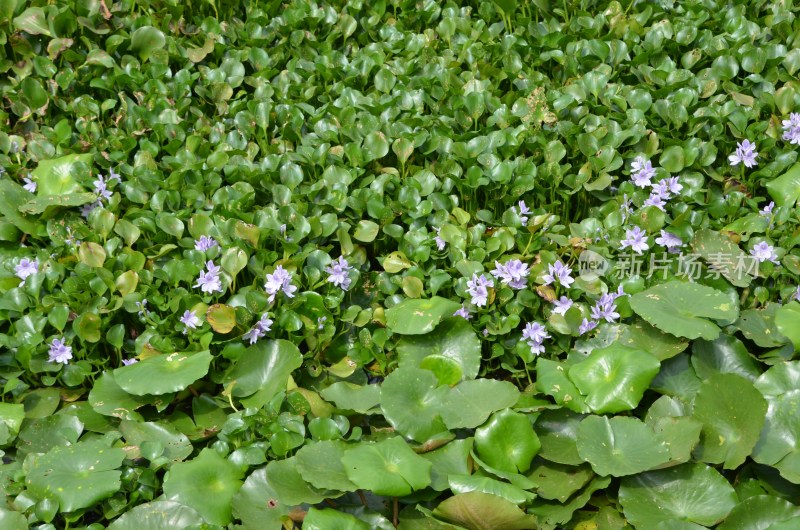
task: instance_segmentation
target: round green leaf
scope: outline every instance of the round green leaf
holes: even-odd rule
[[[757,361],[751,357],[743,343],[731,335],[722,335],[713,341],[696,340],[693,344],[692,366],[699,377],[704,379],[718,373],[732,373],[753,381],[761,374]]]
[[[783,174],[775,178],[768,181],[765,186],[774,202],[780,206],[793,206],[800,197],[800,163],[796,163]]]
[[[207,448],[202,450],[198,456],[190,461],[177,463],[171,467],[164,479],[163,488],[166,499],[179,502],[193,508],[209,522],[218,525],[225,525],[232,521],[231,503],[242,484],[243,473],[241,469],[222,457],[212,449]]]
[[[441,356],[457,363],[466,379],[474,379],[478,374],[480,368],[481,354],[481,344],[472,327],[464,318],[448,318],[431,333],[424,335],[402,337],[397,344],[397,350],[400,367],[421,367],[428,356]]]
[[[114,370],[114,380],[124,391],[135,396],[152,395],[159,395],[182,390],[207,374],[213,357],[208,350],[199,352],[161,354],[130,365],[121,367]]]
[[[349,445],[344,442],[336,440],[323,441],[303,446],[297,453],[295,457],[298,471],[304,480],[317,488],[344,491],[354,491],[358,488],[349,480],[342,462],[342,458]]]
[[[675,519],[707,526],[711,526],[723,520],[731,511],[737,503],[736,493],[727,480],[714,469],[703,464],[685,464],[671,468],[647,472],[623,478],[619,491],[619,500],[622,505],[626,518],[637,528],[653,528],[661,522]]]
[[[529,469],[532,460],[539,450],[541,445],[528,417],[521,413],[506,409],[492,415],[486,424],[475,430],[475,447],[479,457],[490,466],[509,473],[523,473]]]
[[[490,379],[465,380],[447,392],[440,409],[440,414],[448,429],[467,428],[476,428],[485,422],[492,412],[511,407],[516,403],[520,395],[519,391],[516,386],[509,382]]]
[[[126,442],[141,449],[143,444],[156,442],[164,448],[163,455],[174,463],[183,460],[193,453],[193,446],[186,436],[167,424],[154,422],[122,421],[119,427]]]
[[[535,484],[537,496],[543,499],[554,500],[565,504],[569,498],[591,481],[595,475],[589,465],[585,464],[578,466],[569,466],[545,461],[540,458],[537,458],[527,476]]]
[[[513,503],[499,496],[476,491],[472,491],[455,495],[440,503],[433,512],[435,516],[469,530],[523,530],[538,528],[536,517],[528,515]]]
[[[141,420],[141,416],[135,412],[136,409],[153,402],[154,398],[150,396],[134,396],[124,391],[116,382],[112,374],[105,371],[95,382],[88,396],[88,401],[97,413],[108,416],[112,416],[126,420]]]
[[[738,307],[723,293],[712,288],[698,284],[678,281],[662,283],[634,295],[630,299],[631,308],[651,324],[664,331],[680,337],[695,339],[701,337],[707,340],[714,340],[719,334],[719,327],[708,319],[713,319],[731,322],[738,318]]]
[[[797,420],[797,412],[800,408],[800,362],[793,362],[774,366],[760,376],[755,385],[767,399],[768,405],[764,426],[759,439],[752,453],[752,457],[756,462],[776,467],[783,477],[794,483],[800,484],[800,424]]]
[[[452,386],[457,384],[462,378],[462,370],[460,364],[456,361],[450,358],[440,355],[433,354],[423,358],[419,365],[420,368],[432,371],[436,376],[440,384]]]
[[[368,414],[375,411],[381,400],[381,387],[377,385],[357,385],[345,381],[341,381],[333,384],[320,392],[321,396],[326,400],[331,401],[340,409],[353,411],[362,414]]]
[[[96,343],[102,338],[101,331],[102,322],[99,316],[92,313],[83,313],[76,318],[73,322],[73,329],[82,340],[92,343]]]
[[[367,134],[362,145],[362,149],[364,157],[364,162],[369,162],[383,157],[389,152],[389,143],[383,133],[378,131]]]
[[[718,373],[713,375],[703,382],[695,398],[692,417],[702,423],[701,442],[696,451],[697,459],[714,464],[724,464],[724,469],[734,469],[741,465],[750,454],[759,439],[767,410],[767,402],[751,382],[738,375]]]
[[[342,459],[348,478],[361,489],[369,490],[378,495],[393,496],[404,496],[428,486],[431,482],[431,463],[418,455],[399,437],[393,437],[376,443],[361,443],[346,451]]]
[[[202,528],[206,523],[202,516],[193,508],[177,502],[162,500],[139,505],[124,513],[109,526],[107,530],[171,530],[182,529],[189,530]]]
[[[267,480],[266,473],[266,468],[260,468],[254,472],[247,478],[239,491],[233,498],[232,505],[234,516],[242,520],[243,525],[246,530],[274,530],[281,529],[283,518],[289,513],[289,506],[279,500],[277,493]]]
[[[92,242],[85,242],[80,245],[78,253],[81,262],[91,267],[102,267],[106,258],[106,253],[104,248],[99,244]]]
[[[779,333],[790,339],[796,351],[800,350],[800,303],[793,301],[777,309],[775,316],[775,322]]]
[[[440,386],[435,374],[427,370],[410,367],[400,367],[387,376],[382,385],[381,392],[381,407],[386,419],[398,432],[419,442],[424,442],[435,435],[448,430],[439,414],[449,387]]]
[[[85,154],[71,154],[55,159],[41,160],[36,169],[32,171],[32,175],[39,185],[37,191],[39,196],[54,195],[61,195],[84,192],[84,188],[79,184],[75,178],[77,172],[72,171],[79,162],[90,167],[93,160],[93,153]]]
[[[757,495],[746,499],[735,507],[725,521],[718,526],[716,530],[762,530],[770,528],[773,524],[791,520],[796,524],[800,517],[800,508],[784,499],[768,495]]]
[[[30,454],[26,459],[27,474],[26,483],[28,490],[37,497],[54,499],[58,501],[61,512],[72,512],[83,508],[87,508],[117,492],[120,487],[120,474],[118,470],[126,456],[122,449],[110,448],[103,439],[87,442],[81,442],[68,446],[54,448],[44,454]]]
[[[594,350],[587,359],[573,365],[569,369],[569,377],[585,399],[586,404],[596,413],[614,413],[634,409],[638,404],[654,377],[658,374],[660,367],[659,361],[646,352],[617,344],[613,344],[605,348]]]
[[[154,50],[160,49],[165,46],[166,40],[163,32],[156,28],[151,26],[142,26],[135,30],[131,35],[130,51],[138,53],[142,60],[146,60]]]
[[[278,392],[285,391],[291,373],[302,365],[302,356],[297,347],[292,343],[283,339],[262,341],[250,346],[237,361],[225,379],[225,383],[231,390],[232,395],[239,397],[250,396],[246,401],[253,404],[248,406],[261,406],[270,401]]]
[[[752,281],[753,277],[749,270],[749,266],[741,266],[748,263],[749,258],[740,247],[729,238],[718,232],[707,229],[702,229],[695,232],[694,238],[691,242],[692,250],[703,258],[706,263],[734,285],[740,287],[747,287]]]
[[[577,446],[580,456],[592,465],[595,472],[600,475],[625,476],[652,469],[669,461],[670,453],[667,444],[660,440],[648,426],[636,418],[618,416],[610,419],[603,416],[589,416],[582,421],[578,433]]]
[[[430,299],[407,299],[385,311],[386,325],[392,332],[404,335],[422,335],[432,331],[443,318],[450,316],[461,307],[460,303],[441,297],[434,297]]]
[[[0,507],[0,528],[7,530],[28,530],[29,526],[26,517],[21,513],[7,509],[3,507]]]
[[[577,451],[577,437],[580,424],[585,415],[576,413],[567,409],[543,410],[534,426],[541,443],[541,449],[538,456],[552,462],[575,466],[584,462]]]
[[[318,509],[311,507],[303,520],[303,530],[370,530],[370,525],[349,514],[332,509]]]
[[[213,304],[208,309],[206,313],[206,320],[215,332],[223,334],[229,333],[236,325],[236,311],[233,307],[223,304]]]
[[[271,461],[266,467],[266,479],[273,489],[279,501],[288,507],[306,503],[311,504],[322,502],[325,498],[334,497],[341,494],[334,491],[316,488],[304,480],[298,470],[296,457],[291,457],[283,460]]]

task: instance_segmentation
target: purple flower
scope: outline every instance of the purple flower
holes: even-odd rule
[[[729,155],[729,160],[732,166],[735,166],[742,162],[746,167],[750,168],[756,166],[756,158],[759,154],[755,150],[755,145],[746,139],[742,142],[737,144],[736,150],[734,154]]]
[[[579,335],[582,335],[592,330],[597,327],[598,323],[595,321],[591,321],[585,318],[584,318],[579,328]]]
[[[632,164],[632,168],[633,172],[631,176],[634,184],[635,185],[641,188],[651,186],[651,180],[655,175],[655,170],[652,166],[651,162],[646,160],[642,156],[638,156]]]
[[[20,260],[19,264],[15,266],[15,275],[19,278],[24,281],[29,276],[37,272],[38,272],[39,264],[38,260],[31,260],[27,258],[24,258]]]
[[[136,301],[135,304],[138,310],[138,315],[141,317],[145,316],[148,312],[147,307],[146,309],[147,302],[146,298],[141,301]]]
[[[593,320],[597,320],[604,319],[608,322],[612,322],[621,316],[616,311],[615,299],[618,297],[613,294],[604,294],[598,300],[591,310],[591,315]]]
[[[628,296],[628,295],[624,290],[623,286],[619,285],[616,291],[608,294],[609,295],[613,301],[620,297],[624,296]]]
[[[544,325],[538,322],[531,322],[526,324],[525,328],[523,329],[522,338],[529,342],[541,343],[545,339],[550,337]]]
[[[775,205],[774,201],[772,201],[767,205],[760,211],[760,215],[766,217],[771,217]]]
[[[680,183],[678,177],[669,177],[666,181],[669,190],[671,194],[676,195],[682,191],[683,187]]]
[[[262,315],[262,316],[249,331],[242,336],[242,340],[249,340],[251,345],[256,343],[261,338],[265,336],[267,332],[271,330],[271,326],[274,322],[269,318],[267,313]]]
[[[321,332],[324,328],[326,320],[327,322],[327,318],[326,316],[322,316],[317,318],[317,329]]]
[[[570,276],[572,269],[565,265],[558,259],[554,264],[548,266],[549,272],[542,277],[545,281],[545,285],[549,285],[555,281],[568,288],[575,280]]]
[[[220,267],[215,265],[210,259],[206,264],[207,271],[205,272],[201,271],[197,281],[194,287],[200,287],[204,293],[222,292],[223,290],[220,278]]]
[[[647,234],[642,229],[636,226],[632,229],[626,230],[626,239],[621,240],[621,250],[629,247],[638,254],[642,254],[643,251],[649,249],[649,245],[647,243]]]
[[[452,316],[460,316],[467,320],[471,320],[471,315],[467,308],[463,306],[452,314],[454,315]]]
[[[622,219],[624,223],[633,213],[632,202],[630,198],[629,199],[626,193],[623,197],[623,202],[621,206]],[[598,229],[599,231],[599,226]]]
[[[118,183],[121,182],[121,178],[120,174],[116,173],[113,168],[109,168],[109,175],[107,179],[107,181],[116,180]]]
[[[777,264],[777,256],[774,250],[774,247],[763,241],[754,246],[751,250],[750,254],[761,263],[766,261],[770,261]]]
[[[783,134],[783,139],[788,141],[792,144],[796,145],[800,145],[800,113],[791,113],[789,120],[782,120]]]
[[[467,292],[471,297],[471,304],[478,306],[486,306],[488,299],[488,288],[494,286],[493,281],[482,274],[479,276],[474,273],[472,279],[467,282]]]
[[[530,271],[528,265],[517,259],[513,259],[501,265],[498,261],[495,262],[496,268],[490,273],[501,280],[503,284],[509,285],[512,289],[524,289],[527,285],[527,278]]]
[[[201,235],[199,239],[195,241],[195,249],[199,251],[204,252],[214,247],[219,246],[216,240],[210,237],[205,235]]]
[[[128,366],[134,364],[138,362],[138,359],[134,358],[129,358],[131,359],[122,359],[122,364],[126,366]]]
[[[94,209],[101,206],[102,204],[100,200],[84,205],[81,209],[81,216],[85,218],[89,218],[88,217]]]
[[[486,337],[489,335],[489,331],[488,328],[484,328],[482,332],[483,336]]]
[[[24,177],[23,180],[25,183],[23,186],[23,188],[31,193],[35,193],[37,190],[37,183],[27,177]]]
[[[49,362],[56,362],[64,364],[68,364],[69,360],[72,359],[72,348],[64,343],[61,339],[55,339],[50,343],[49,354]]]
[[[435,228],[436,234],[437,234],[434,239],[435,242],[439,251],[443,251],[446,247],[446,242],[441,238],[439,234],[440,232],[440,228]]]
[[[331,266],[328,267],[324,270],[330,275],[328,278],[328,282],[332,283],[336,286],[340,287],[342,290],[347,291],[351,284],[351,280],[348,275],[352,268],[344,257],[340,256],[337,260],[333,261]]]
[[[563,315],[573,306],[574,302],[566,296],[562,296],[557,300],[553,301],[554,308],[552,313]]]
[[[194,311],[186,310],[180,320],[185,326],[183,333],[186,334],[189,329],[196,329],[199,324],[200,326],[201,321]]]
[[[656,191],[655,191],[650,194],[650,196],[644,201],[643,206],[653,206],[663,211],[664,212],[666,203],[662,195]]]
[[[671,253],[676,253],[683,244],[682,240],[678,237],[673,234],[668,232],[664,230],[661,230],[661,236],[655,239],[656,244],[664,247]]]
[[[526,226],[528,222],[528,217],[532,212],[527,206],[525,202],[521,200],[518,204],[518,212],[520,220],[523,226]]]
[[[112,197],[113,193],[107,188],[107,184],[102,175],[98,175],[98,178],[94,181],[93,181],[95,193],[99,196],[99,200],[102,201],[103,199],[108,200]]]
[[[278,265],[273,274],[267,274],[266,277],[265,289],[269,297],[269,302],[273,302],[278,292],[282,290],[287,297],[291,298],[295,297],[294,293],[297,289],[297,287],[291,284],[292,274],[283,268],[282,265]]]

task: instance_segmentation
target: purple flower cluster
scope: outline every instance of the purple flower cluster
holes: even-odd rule
[[[186,310],[180,320],[185,326],[185,329],[183,330],[183,334],[186,334],[189,329],[196,329],[201,323],[201,321],[194,311]]]
[[[665,247],[669,253],[678,253],[683,245],[682,240],[677,236],[665,230],[661,230],[661,235],[655,239],[656,244]]]
[[[504,284],[509,286],[513,289],[524,289],[527,285],[527,281],[530,271],[528,265],[517,259],[512,259],[503,264],[496,261],[495,264],[496,268],[489,273],[497,278]]]
[[[104,179],[103,175],[98,175],[97,179],[93,181],[94,191],[98,197],[96,201],[83,206],[81,214],[86,219],[92,211],[103,204],[103,201],[108,201],[112,197],[113,193],[108,187],[108,183],[113,180],[119,182],[121,182],[120,174],[115,173],[112,168],[108,177]]]
[[[435,228],[436,234],[437,234],[434,239],[435,242],[439,251],[443,251],[446,247],[446,243],[440,236],[440,228]]]
[[[38,260],[31,260],[27,258],[23,258],[15,267],[15,275],[22,280],[25,281],[27,277],[37,272],[38,272],[39,264]]]
[[[271,330],[273,320],[269,318],[268,314],[266,313],[262,315],[262,316],[249,331],[242,336],[242,340],[248,340],[251,345],[256,343],[261,338],[265,336],[267,332]]]
[[[331,265],[324,270],[329,274],[328,281],[339,287],[344,291],[348,290],[351,284],[351,280],[348,275],[352,268],[346,259],[342,255],[338,259],[333,261]],[[294,296],[287,293],[288,296]]]
[[[783,139],[788,141],[794,145],[800,145],[800,113],[791,113],[789,119],[782,121],[783,133]]]
[[[742,142],[738,143],[735,152],[728,157],[731,165],[734,166],[743,163],[745,167],[751,168],[756,165],[756,158],[759,154],[755,150],[755,145],[746,139]]]
[[[643,188],[651,186],[651,181],[655,174],[655,170],[649,160],[645,160],[643,156],[638,156],[632,164],[632,172],[631,177],[634,185]]]
[[[582,335],[595,328],[600,320],[604,320],[611,323],[620,317],[615,302],[617,298],[627,295],[620,284],[616,292],[604,294],[599,298],[591,309],[591,314],[592,320],[584,318],[582,323],[579,327],[579,334]]]
[[[763,241],[753,246],[751,250],[751,255],[760,263],[768,261],[778,264],[777,258],[777,254],[775,252],[774,247]]]
[[[37,190],[37,183],[28,177],[24,177],[23,180],[25,183],[23,186],[23,188],[31,193],[35,193]]]
[[[210,259],[206,264],[207,271],[201,272],[194,287],[200,287],[204,293],[222,292],[223,291],[220,278],[220,267],[214,264]]]
[[[471,304],[478,306],[486,306],[488,299],[488,288],[494,286],[493,281],[482,274],[479,276],[474,273],[472,279],[467,282],[467,292],[471,297]]]
[[[518,214],[521,222],[524,227],[528,224],[528,217],[532,212],[527,206],[525,202],[521,200],[518,204]]]
[[[51,342],[48,354],[49,354],[49,362],[56,362],[64,364],[68,364],[69,360],[73,358],[71,346],[66,345],[64,341],[60,339],[55,339]]]
[[[574,280],[571,276],[572,269],[564,264],[558,259],[554,264],[548,266],[548,273],[543,276],[546,285],[550,285],[552,283],[557,282],[565,287],[569,288],[574,281]]]
[[[269,302],[273,302],[278,292],[281,291],[289,298],[293,298],[297,287],[291,284],[292,274],[281,266],[283,265],[278,265],[272,274],[267,274],[266,277],[265,289],[269,297]]]
[[[642,254],[646,250],[650,248],[647,242],[647,234],[640,227],[636,226],[631,229],[626,230],[626,238],[621,241],[621,250],[629,247],[638,254]]]
[[[201,235],[199,239],[195,241],[195,249],[199,251],[204,252],[214,247],[219,246],[216,240],[210,237],[205,235]]]
[[[467,320],[471,320],[471,315],[469,311],[466,306],[462,306],[462,307],[453,313],[453,316],[460,316]]]
[[[522,337],[526,342],[530,348],[532,353],[536,355],[543,353],[545,351],[543,343],[545,339],[550,337],[544,325],[538,322],[527,323],[522,333]]]
[[[574,302],[566,296],[562,296],[558,299],[553,301],[554,308],[552,313],[563,315],[573,306]]]

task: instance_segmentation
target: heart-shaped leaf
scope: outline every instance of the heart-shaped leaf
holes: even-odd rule
[[[377,443],[362,443],[346,451],[342,459],[348,477],[358,488],[367,489],[379,495],[392,496],[403,496],[424,488],[430,484],[431,463],[418,455],[399,437],[392,437]]]
[[[580,456],[592,465],[595,472],[600,475],[622,476],[631,475],[654,468],[669,461],[670,455],[668,445],[658,438],[648,426],[636,418],[618,416],[611,418],[596,416],[588,416],[581,423],[578,433],[577,446]]]
[[[114,370],[114,380],[125,392],[137,396],[165,394],[182,390],[208,373],[209,367],[213,358],[209,351],[161,354],[130,365],[121,367]]]

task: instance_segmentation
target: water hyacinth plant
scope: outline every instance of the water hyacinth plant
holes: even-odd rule
[[[0,3],[0,125],[0,530],[332,529],[602,530],[795,529],[800,512],[798,428],[800,321],[800,53],[796,50],[800,21],[792,2],[670,2],[356,1],[174,2],[13,0]]]

